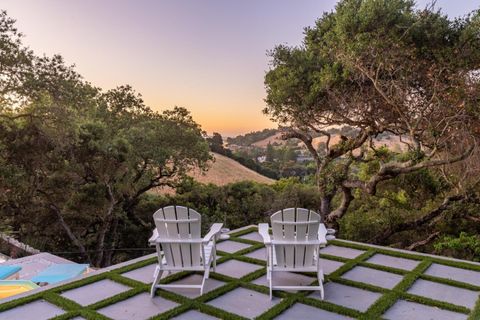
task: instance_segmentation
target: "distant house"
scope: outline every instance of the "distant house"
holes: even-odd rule
[[[258,158],[257,156],[257,160],[259,163],[263,163],[266,162],[266,156],[259,156]]]
[[[310,161],[313,161],[314,160],[312,156],[308,155],[298,155],[296,159],[297,164],[298,163],[302,163]]]

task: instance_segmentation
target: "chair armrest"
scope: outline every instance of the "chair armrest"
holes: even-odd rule
[[[321,243],[322,245],[326,245],[327,243],[326,237],[327,233],[327,231],[324,223],[320,223],[320,225],[318,231],[318,239]]]
[[[260,223],[258,226],[258,231],[261,236],[262,236],[264,243],[265,244],[270,244],[271,242],[271,237],[268,231],[269,230],[269,226],[268,223]]]
[[[152,235],[149,239],[149,241],[148,239],[150,245],[155,245],[156,243],[156,239],[160,237],[159,236],[157,229],[155,228]]]
[[[214,223],[211,227],[209,232],[204,236],[203,241],[204,243],[208,243],[213,237],[220,233],[223,226],[223,224],[221,223]]]

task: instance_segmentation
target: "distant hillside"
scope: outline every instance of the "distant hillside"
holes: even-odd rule
[[[243,146],[249,146],[253,144],[258,141],[260,141],[276,134],[279,131],[276,129],[263,129],[265,130],[251,132],[244,135],[240,135],[232,138],[231,137],[227,138],[227,143],[231,145],[234,144],[234,145]]]
[[[270,184],[275,181],[256,172],[225,156],[215,153],[214,152],[215,162],[213,162],[210,169],[203,175],[197,171],[198,172],[191,172],[189,175],[193,177],[198,181],[202,183],[212,183],[218,185],[223,185],[235,182],[247,180],[263,183]]]
[[[266,138],[256,142],[251,145],[258,147],[265,148],[266,148],[269,143],[273,145],[274,144],[276,144],[283,145],[287,143],[287,141],[281,138],[282,134],[281,132],[278,132]]]
[[[275,182],[275,180],[268,178],[242,165],[234,160],[222,155],[215,153],[213,153],[215,160],[211,165],[210,169],[204,174],[202,174],[197,170],[190,172],[189,175],[199,182],[207,184],[210,183],[217,185],[225,185],[231,183],[248,180],[260,183],[271,184]],[[152,192],[164,194],[166,193],[171,194],[175,192],[170,188],[157,188]]]

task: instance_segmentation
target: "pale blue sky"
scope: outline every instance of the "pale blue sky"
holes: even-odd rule
[[[50,55],[57,53],[63,55],[68,63],[75,63],[79,72],[90,82],[105,89],[128,83],[142,94],[147,104],[158,111],[176,105],[183,106],[192,111],[195,119],[209,132],[216,131],[229,135],[276,126],[260,113],[264,106],[264,95],[263,76],[268,67],[266,51],[281,43],[299,45],[303,39],[303,27],[312,25],[321,14],[334,8],[336,0],[158,0],[68,0],[2,0],[0,8],[7,10],[10,16],[16,18],[18,27],[26,36],[25,43],[38,53]],[[447,14],[452,17],[465,14],[480,7],[480,0],[437,0],[437,7],[442,7]],[[424,7],[429,1],[417,1],[419,7]]]

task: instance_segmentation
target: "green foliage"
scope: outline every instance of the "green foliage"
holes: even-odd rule
[[[434,247],[438,254],[446,254],[451,255],[451,252],[454,252],[456,256],[462,257],[462,258],[475,261],[480,261],[480,237],[478,234],[474,234],[470,235],[465,232],[461,232],[458,237],[445,236],[437,242],[435,243]]]
[[[136,215],[150,219],[153,212],[160,207],[168,205],[182,205],[194,208],[201,213],[205,229],[210,223],[222,221],[231,229],[267,221],[269,215],[278,210],[288,207],[303,207],[315,210],[320,206],[318,192],[314,186],[309,186],[301,183],[298,178],[281,179],[271,186],[247,181],[229,184],[224,186],[218,186],[211,184],[205,185],[188,178],[177,188],[177,194],[163,196],[150,194],[142,198],[136,209]]]
[[[273,162],[275,158],[275,151],[273,145],[270,143],[268,143],[266,150],[266,161],[269,162]]]
[[[423,170],[409,174],[400,176],[394,179],[382,183],[376,195],[368,195],[360,191],[354,192],[354,199],[348,211],[340,221],[341,237],[358,241],[368,241],[390,226],[394,226],[400,223],[414,219],[435,208],[439,204],[434,199],[441,198],[441,192],[445,190],[441,180],[433,171]],[[401,236],[398,244],[408,245],[415,238],[425,236],[422,232],[413,231],[410,237]]]
[[[206,139],[209,145],[211,151],[214,152],[218,153],[223,154],[227,151],[224,147],[223,144],[223,140],[222,136],[218,133],[214,132],[212,136]]]

